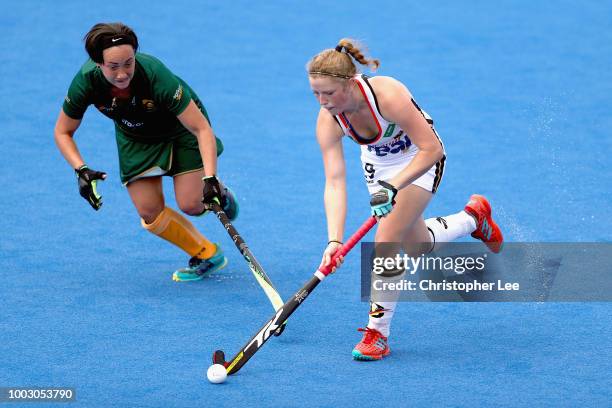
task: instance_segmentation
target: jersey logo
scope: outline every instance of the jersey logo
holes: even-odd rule
[[[180,84],[176,91],[173,97],[175,100],[180,101],[182,98],[183,92],[183,88]]]
[[[131,122],[124,118],[120,120],[124,125],[130,128],[137,128],[142,126],[145,124],[142,122]]]
[[[110,115],[113,111],[113,108],[111,107],[107,107],[103,105],[97,105],[96,108],[102,113],[106,115]]]
[[[383,137],[384,138],[390,137],[393,133],[395,129],[396,125],[393,123],[391,123],[387,128],[387,129]]]
[[[145,110],[145,111],[150,112],[157,110],[157,108],[153,100],[145,99],[144,99],[140,102],[142,102],[142,105]]]
[[[380,157],[384,157],[390,154],[404,153],[412,144],[410,140],[406,134],[401,133],[395,137],[394,137],[392,141],[383,144],[373,145],[368,145],[367,148],[369,152],[374,152],[376,156]]]

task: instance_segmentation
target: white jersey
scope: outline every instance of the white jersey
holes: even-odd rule
[[[334,116],[344,134],[360,145],[361,151],[361,160],[363,164],[366,181],[370,190],[380,188],[376,185],[378,180],[388,180],[408,165],[409,163],[419,151],[418,147],[412,143],[408,134],[396,124],[388,121],[381,114],[374,91],[366,75],[358,74],[354,78],[367,104],[378,129],[378,133],[374,139],[367,139],[360,136],[343,113]],[[437,189],[443,173],[445,157],[444,157],[420,178],[413,183],[433,192]],[[433,120],[412,98],[412,102],[431,126],[436,136],[440,140],[433,126]]]

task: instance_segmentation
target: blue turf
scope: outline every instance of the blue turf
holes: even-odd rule
[[[143,51],[157,56],[198,91],[226,148],[220,162],[220,176],[236,193],[242,210],[236,225],[284,297],[294,293],[317,268],[326,237],[322,199],[323,174],[314,132],[317,105],[309,90],[303,66],[312,55],[347,35],[364,40],[382,64],[379,74],[402,79],[435,121],[448,153],[446,177],[427,215],[441,215],[459,210],[473,191],[488,196],[510,241],[611,241],[610,215],[612,99],[612,6],[611,2],[529,1],[416,2],[386,1],[357,5],[347,2],[201,2],[186,0],[173,7],[167,2],[16,2],[2,1],[0,55],[1,190],[0,203],[0,386],[74,386],[80,407],[307,406],[610,406],[612,317],[609,304],[401,304],[394,322],[390,357],[381,362],[359,363],[351,360],[351,350],[361,335],[354,330],[367,322],[367,304],[359,302],[358,256],[351,255],[340,272],[322,284],[291,319],[282,337],[272,339],[239,373],[222,385],[210,385],[204,377],[213,351],[221,347],[231,356],[271,316],[272,308],[217,220],[210,215],[194,223],[223,246],[230,262],[223,271],[195,284],[174,283],[170,273],[188,261],[180,252],[143,231],[119,178],[112,124],[91,108],[75,138],[90,167],[108,172],[109,177],[100,187],[105,205],[97,214],[78,196],[74,176],[53,145],[53,126],[68,84],[85,57],[81,39],[94,22],[120,20],[134,26]],[[360,171],[357,146],[346,144],[350,201],[347,231],[353,231],[368,215],[368,199]],[[166,189],[169,204],[175,205],[169,183]]]

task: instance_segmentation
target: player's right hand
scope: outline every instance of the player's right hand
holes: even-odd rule
[[[342,245],[341,243],[334,241],[330,241],[327,246],[323,254],[322,260],[319,269],[320,269],[330,264],[332,258],[335,253],[339,250]],[[333,273],[340,267],[344,260],[343,255],[337,258],[335,266],[334,265],[330,273]]]
[[[84,165],[75,170],[80,195],[91,205],[94,210],[99,210],[102,205],[102,196],[97,193],[97,181],[106,179],[106,173],[92,170],[87,167],[87,165]]]

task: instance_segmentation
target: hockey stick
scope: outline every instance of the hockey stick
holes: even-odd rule
[[[264,291],[276,311],[282,307],[284,302],[271,281],[255,257],[251,252],[246,243],[231,222],[225,212],[219,204],[215,203],[206,206],[210,211],[214,212],[232,239],[235,245],[246,261],[257,281]],[[277,337],[284,331],[285,323],[274,332]]]
[[[315,271],[314,276],[289,300],[280,308],[246,344],[230,361],[225,361],[225,353],[221,350],[215,351],[213,355],[213,364],[221,364],[226,367],[227,375],[235,374],[263,345],[270,337],[289,317],[302,303],[323,279],[329,275],[338,257],[346,255],[368,232],[377,223],[377,219],[372,216],[363,224],[333,256],[329,264]]]

